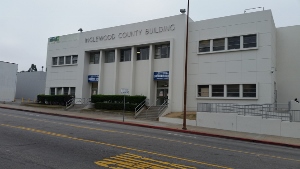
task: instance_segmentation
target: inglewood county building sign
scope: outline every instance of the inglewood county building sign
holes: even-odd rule
[[[175,30],[175,26],[174,24],[170,24],[172,25],[157,27],[151,28],[143,30],[143,29],[131,31],[126,32],[122,32],[115,34],[111,34],[99,36],[94,36],[89,38],[85,38],[85,43],[89,43],[98,42],[102,41],[113,40],[116,38],[122,39],[132,37],[139,36],[143,34],[148,35],[152,34],[156,34],[164,32],[174,31]]]

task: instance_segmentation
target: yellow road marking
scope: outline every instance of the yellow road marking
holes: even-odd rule
[[[174,142],[183,144],[187,144],[201,147],[210,148],[219,150],[232,152],[246,154],[252,155],[278,159],[291,161],[300,162],[300,160],[296,159],[287,158],[283,157],[270,155],[266,154],[262,154],[244,151],[237,150],[225,148],[218,147],[201,144],[197,144],[181,141],[168,139],[156,137],[130,133],[114,131],[115,130],[106,130],[98,128],[94,128],[83,126],[76,125],[70,124],[60,123],[46,120],[42,120],[38,119],[25,117],[13,115],[4,114],[0,113],[0,115],[9,116],[13,117],[20,118],[37,121],[51,123],[63,125],[72,127],[85,129],[92,130],[100,131],[105,132],[118,133],[128,135],[137,136],[146,138],[157,139],[165,141]]]
[[[173,159],[180,160],[184,161],[208,166],[212,167],[228,169],[232,169],[231,168],[214,164],[192,160],[169,155],[159,153],[133,148],[111,144],[108,143],[91,140],[83,139],[81,138],[71,137],[67,135],[60,134],[52,132],[51,131],[49,135],[48,133],[50,132],[35,129],[33,128],[28,128],[21,126],[16,126],[5,124],[0,124],[2,126],[8,127],[12,128],[25,130],[48,135],[53,136],[64,138],[68,138],[74,140],[82,141],[85,142],[89,142],[102,145],[128,150],[135,151],[137,152],[150,154],[159,156],[166,157]]]
[[[129,153],[125,153],[125,154],[118,155],[113,157],[107,158],[100,161],[95,162],[98,166],[110,168],[123,167],[123,168],[134,169],[154,168],[161,169],[161,168],[166,169],[196,169],[196,167],[193,167],[179,164],[171,163],[163,161],[156,160],[148,158],[133,154]]]

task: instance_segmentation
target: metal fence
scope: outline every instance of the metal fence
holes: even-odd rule
[[[270,119],[268,118],[276,119],[280,119],[283,121],[287,121],[300,122],[300,110],[290,110],[290,103],[286,104],[258,104],[240,105],[232,103],[198,103],[197,106],[197,111],[200,112],[222,113],[237,113],[238,115],[251,116],[260,116],[265,119]]]

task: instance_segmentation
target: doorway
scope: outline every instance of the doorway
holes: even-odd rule
[[[157,97],[156,105],[158,106],[163,104],[168,98],[168,93],[169,81],[157,81],[157,88],[156,99]]]

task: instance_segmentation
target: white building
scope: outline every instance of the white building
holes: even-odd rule
[[[0,61],[0,101],[2,101],[9,102],[14,101],[16,92],[17,74],[18,66],[17,64]]]
[[[129,89],[130,95],[146,95],[151,104],[161,105],[166,98],[170,99],[167,112],[179,112],[183,111],[184,85],[185,43],[186,35],[186,15],[183,14],[154,20],[91,31],[49,38],[47,56],[47,74],[45,94],[75,94],[76,98],[90,98],[92,94],[120,94],[121,87]],[[285,28],[275,28],[271,10],[256,12],[200,21],[189,21],[187,101],[187,111],[195,111],[198,102],[224,103],[236,103],[241,104],[287,102],[296,97],[300,97],[300,90],[296,90],[300,84],[300,80],[294,68],[299,63],[299,36],[300,26],[296,26]]]

